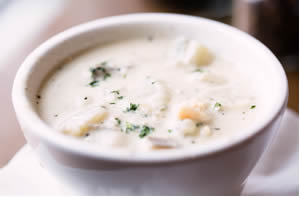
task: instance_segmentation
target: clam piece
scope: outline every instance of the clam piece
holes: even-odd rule
[[[97,106],[93,106],[93,107],[86,108],[76,112],[66,117],[65,119],[58,123],[56,128],[60,131],[66,134],[79,137],[83,136],[89,132],[91,130],[95,128],[107,117],[108,113],[108,112]]]
[[[152,136],[148,137],[148,140],[152,143],[152,147],[158,149],[167,149],[179,147],[178,141],[177,143],[174,139],[163,137],[150,137]]]

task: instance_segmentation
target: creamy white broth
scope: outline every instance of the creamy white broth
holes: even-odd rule
[[[38,100],[39,115],[51,126],[59,131],[99,146],[99,149],[124,149],[131,153],[140,153],[138,152],[181,149],[192,146],[201,146],[212,143],[221,138],[229,140],[243,129],[248,127],[259,118],[261,101],[256,91],[258,86],[250,82],[251,76],[243,71],[242,66],[230,61],[209,50],[210,58],[199,65],[189,62],[189,53],[193,55],[193,49],[190,53],[186,46],[190,43],[199,43],[183,38],[139,38],[110,43],[82,52],[79,56],[71,57],[58,69],[53,72],[41,87]],[[198,60],[202,61],[205,57]]]

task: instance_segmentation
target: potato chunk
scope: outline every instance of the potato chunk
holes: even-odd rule
[[[175,59],[175,63],[178,65],[190,65],[201,66],[208,65],[213,62],[214,56],[210,51],[210,50],[196,40],[190,40],[184,37],[178,37],[174,42],[174,46],[171,54],[172,60],[173,62]]]
[[[74,136],[82,136],[84,135],[94,128],[95,128],[95,126],[101,122],[107,117],[108,113],[99,107],[90,107],[83,110],[78,111],[67,117],[57,125],[58,130],[59,130],[66,134]]]
[[[189,43],[186,50],[184,60],[183,62],[187,64],[193,64],[197,66],[201,66],[210,64],[211,63],[213,59],[213,55],[211,53],[207,48],[196,41],[193,40],[189,42]]]
[[[180,128],[184,135],[185,136],[193,136],[197,134],[196,125],[191,119],[185,119],[181,121]]]
[[[202,135],[206,137],[213,135],[212,134],[212,132],[209,126],[207,125],[206,125],[202,127],[200,132],[201,134]]]
[[[195,104],[191,106],[182,106],[179,111],[179,113],[178,115],[180,120],[189,119],[199,122],[209,122],[211,119],[211,117],[208,111],[207,110],[207,105],[202,103],[198,103],[200,104]]]

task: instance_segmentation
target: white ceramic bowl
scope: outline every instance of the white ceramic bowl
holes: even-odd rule
[[[12,96],[17,117],[27,141],[37,154],[41,164],[64,183],[68,184],[79,194],[96,195],[235,195],[241,192],[245,180],[261,156],[277,130],[286,105],[288,91],[286,76],[280,64],[273,54],[260,42],[248,35],[232,27],[214,21],[196,17],[172,14],[130,14],[132,15],[117,16],[98,20],[72,28],[55,36],[43,44],[28,56],[19,70],[15,79]],[[161,156],[151,156],[131,159],[116,153],[102,153],[80,141],[66,136],[55,131],[44,123],[39,117],[36,111],[35,100],[37,91],[46,75],[65,58],[79,51],[104,42],[132,37],[148,35],[183,35],[197,39],[224,56],[234,57],[236,61],[262,65],[266,74],[266,82],[271,83],[276,89],[273,94],[270,109],[263,118],[257,121],[249,128],[245,129],[241,135],[229,141],[195,152]]]

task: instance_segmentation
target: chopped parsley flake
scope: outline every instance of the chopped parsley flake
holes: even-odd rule
[[[204,70],[197,68],[199,69],[195,69],[194,72],[198,72],[202,73],[203,71]]]
[[[98,86],[99,81],[98,80],[94,80],[88,84],[92,87]]]
[[[165,106],[161,108],[160,111],[166,111],[168,107],[166,106]]]
[[[253,105],[249,108],[252,109],[256,108],[256,105]]]
[[[108,73],[104,75],[104,80],[105,80],[109,77],[111,77],[111,74]]]
[[[123,127],[122,129],[121,127],[121,131],[125,131],[127,133],[134,131],[138,131],[136,130],[140,129],[139,133],[139,137],[142,138],[143,138],[153,131],[154,131],[154,128],[152,127],[146,126],[148,125],[143,125],[142,127],[139,125],[137,125],[127,122],[126,121],[124,129]],[[116,117],[115,119],[117,123],[117,126],[120,126],[122,122],[119,118]]]
[[[103,61],[103,63],[102,61],[100,65],[103,66],[107,66],[108,62],[107,61]]]
[[[139,105],[140,104],[136,104],[130,103],[130,107],[128,108],[127,106],[126,112],[132,111],[136,111],[138,109]]]
[[[117,104],[114,102],[110,102],[112,103],[108,103],[112,105],[113,104]]]
[[[111,93],[114,93],[118,95],[120,94],[120,91],[118,90],[113,90],[115,91],[111,91]]]
[[[221,108],[222,105],[220,104],[222,103],[216,102],[214,106],[214,108],[218,109]]]
[[[140,138],[144,138],[146,136],[151,132],[154,131],[154,128],[144,125],[143,125],[139,135]]]
[[[120,90],[115,90],[110,92],[113,93],[117,95],[120,95]],[[124,96],[118,96],[118,97],[116,98],[120,100],[124,98]]]
[[[168,129],[168,133],[171,133],[173,131],[170,129]]]
[[[121,100],[122,98],[123,100],[123,96],[118,96],[117,99]]]
[[[102,62],[100,65],[100,66],[94,68],[90,68],[91,76],[93,80],[89,85],[93,87],[99,84],[97,84],[99,81],[100,77],[102,77],[104,81],[105,80],[109,77],[111,77],[111,75],[107,70],[107,68],[104,68],[107,66],[107,62]]]
[[[118,118],[116,117],[115,119],[117,123],[118,126],[121,125],[122,121]]]
[[[199,122],[197,124],[196,122],[196,127],[199,127],[203,125],[203,123]]]
[[[136,125],[126,122],[126,126],[125,131],[127,133],[131,131],[135,131],[135,130],[140,128],[140,126],[138,125]]]

